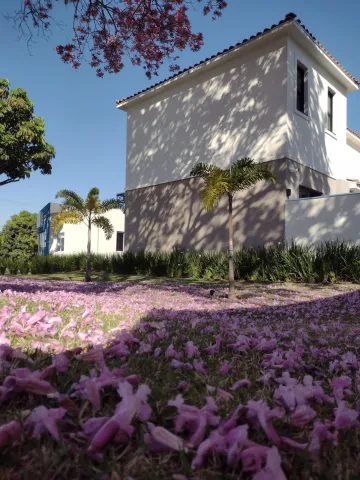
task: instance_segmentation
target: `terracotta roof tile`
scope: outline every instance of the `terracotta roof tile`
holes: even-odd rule
[[[235,44],[222,51],[215,54],[208,58],[182,70],[173,75],[138,92],[122,99],[116,101],[116,104],[119,105],[147,91],[159,86],[164,83],[179,76],[195,67],[198,67],[206,62],[229,52],[236,48],[249,42],[256,38],[267,34],[285,23],[297,22],[299,25],[322,51],[345,73],[347,77],[351,79],[355,84],[360,85],[360,82],[345,69],[325,48],[307,28],[302,24],[300,19],[296,19],[297,15],[293,13],[289,13],[277,24],[273,24],[270,28],[266,28],[261,32],[259,32],[248,39],[246,38],[241,42]]]
[[[351,129],[352,128],[347,127],[347,131],[348,131],[355,136],[360,139],[360,134],[357,133]]]

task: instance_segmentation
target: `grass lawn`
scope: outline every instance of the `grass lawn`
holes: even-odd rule
[[[360,291],[357,285],[237,284],[237,301],[230,302],[225,298],[226,284],[215,283],[215,296],[209,296],[210,283],[133,277],[95,278],[92,284],[81,283],[82,274],[0,278],[0,479],[81,479],[90,478],[115,480],[146,479],[252,479],[256,480],[311,479],[360,479]]]
[[[172,282],[189,284],[189,283],[209,285],[227,284],[227,280],[223,280],[223,279],[207,281],[202,279],[196,279],[186,278],[178,279],[166,277],[153,277],[142,275],[129,275],[111,274],[99,272],[92,272],[92,282],[131,282],[154,283],[170,283]],[[14,278],[23,278],[35,280],[67,281],[78,281],[83,282],[85,275],[83,271],[78,271],[74,272],[45,274],[19,275],[14,276]],[[8,276],[9,279],[12,276]]]

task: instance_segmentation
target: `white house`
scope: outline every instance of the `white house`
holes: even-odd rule
[[[67,254],[85,252],[87,247],[87,239],[88,231],[86,224],[64,224],[58,234],[54,234],[51,225],[52,219],[61,209],[61,204],[49,203],[42,209],[38,215],[38,255],[61,254]],[[102,214],[109,219],[113,226],[114,232],[111,238],[107,240],[103,231],[97,227],[92,226],[91,237],[91,244],[92,252],[105,254],[109,253],[122,252],[124,249],[124,242],[125,216],[121,209],[114,209]]]
[[[292,199],[350,192],[360,178],[360,136],[347,127],[347,95],[358,90],[359,83],[319,42],[291,12],[279,23],[157,84],[129,97],[117,101],[117,107],[127,113],[126,212],[126,243],[128,249],[170,249],[174,247],[197,249],[224,249],[227,245],[227,220],[226,199],[210,214],[202,208],[199,190],[201,180],[188,177],[192,168],[198,161],[209,162],[225,167],[238,158],[249,156],[260,162],[270,162],[277,180],[275,185],[260,184],[236,197],[234,208],[235,244],[275,244],[285,242],[287,198]]]

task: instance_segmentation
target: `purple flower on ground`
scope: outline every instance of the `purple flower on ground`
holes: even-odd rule
[[[186,451],[186,445],[183,439],[176,435],[172,433],[168,430],[162,427],[151,425],[153,424],[148,423],[150,434],[146,438],[146,442],[150,449],[157,451]]]
[[[280,445],[280,439],[273,426],[271,422],[272,418],[278,417],[278,413],[270,410],[263,400],[256,401],[250,400],[247,405],[248,408],[247,417],[252,424],[256,419],[258,423],[264,431],[270,440],[276,445]]]
[[[241,388],[248,388],[250,385],[250,381],[246,379],[241,379],[234,383],[232,387],[231,386],[231,390],[237,390]]]
[[[217,426],[219,423],[219,417],[215,415],[217,408],[212,397],[208,397],[206,406],[200,409],[194,406],[184,404],[178,405],[178,414],[175,419],[175,431],[180,433],[184,428],[191,434],[189,441],[190,444],[196,447],[203,441],[205,434],[207,425],[212,426]]]
[[[221,342],[221,337],[220,335],[216,335],[215,340],[215,344],[209,346],[204,349],[205,352],[212,355],[213,354],[219,351],[220,346]]]
[[[286,480],[286,477],[281,467],[281,458],[278,451],[277,447],[272,447],[267,453],[266,464],[264,468],[258,472],[253,476],[253,480]]]
[[[122,399],[116,408],[116,414],[125,417],[128,421],[130,423],[135,415],[142,421],[146,421],[150,418],[151,412],[151,407],[147,404],[147,399],[152,390],[145,384],[140,385],[135,393],[133,393],[133,388],[131,384],[125,381],[119,383],[118,392]]]
[[[316,415],[316,411],[306,405],[301,405],[297,407],[296,408],[290,417],[290,421],[293,425],[298,426],[304,426],[308,424],[311,420],[313,420]]]
[[[226,391],[220,388],[207,385],[207,391],[210,393],[215,393],[216,397],[217,400],[221,400],[228,401],[233,399],[233,395]]]
[[[192,370],[193,368],[193,366],[189,363],[184,363],[175,359],[174,358],[171,362],[171,367],[175,369]]]
[[[195,470],[201,467],[204,461],[204,457],[209,455],[213,453],[220,453],[224,452],[225,448],[225,438],[221,435],[216,431],[211,432],[210,436],[199,444],[196,454],[192,461],[192,469]]]
[[[338,406],[335,410],[335,416],[334,425],[336,429],[341,430],[347,430],[353,427],[359,427],[360,425],[357,419],[359,415],[358,411],[351,409],[347,406],[346,402],[341,401]]]
[[[186,341],[185,348],[186,356],[190,359],[192,359],[194,357],[199,355],[200,353],[198,347],[196,347],[192,341],[188,341],[187,343]]]
[[[337,436],[329,431],[329,425],[325,425],[320,421],[316,421],[313,429],[310,435],[309,451],[317,455],[320,453],[321,447],[323,443],[327,441],[331,441],[335,446],[337,443]]]
[[[63,408],[49,409],[44,406],[41,406],[34,409],[28,419],[25,423],[25,427],[33,430],[33,436],[34,438],[38,437],[41,433],[49,432],[56,441],[59,441],[59,435],[57,425],[58,420],[62,420],[66,413],[66,410]]]
[[[207,374],[206,369],[204,367],[204,361],[200,361],[194,360],[193,363],[194,369],[205,375]]]
[[[188,381],[182,380],[184,381],[180,381],[177,386],[177,390],[181,390],[185,391],[189,389],[190,385]]]
[[[22,431],[20,426],[17,422],[13,421],[12,421],[8,423],[0,426],[0,449],[14,440],[19,440],[21,436],[21,431]]]
[[[60,373],[63,373],[67,372],[68,368],[69,368],[70,362],[67,356],[63,353],[59,353],[53,357],[52,362],[55,367],[56,371]]]
[[[266,458],[269,447],[264,446],[255,444],[246,448],[240,453],[240,457],[242,462],[244,471],[248,471],[253,472],[259,471]]]
[[[344,399],[344,391],[349,391],[347,390],[351,385],[351,379],[347,376],[342,376],[340,377],[334,377],[331,382],[331,385],[336,401],[339,402]]]
[[[224,375],[228,374],[232,367],[230,362],[227,360],[225,360],[223,366],[219,369],[217,373],[223,375]]]
[[[9,376],[4,379],[3,385],[8,391],[19,392],[26,392],[35,394],[40,395],[47,395],[51,393],[56,393],[56,389],[48,382],[44,380],[39,379],[34,373],[30,372],[23,376]]]

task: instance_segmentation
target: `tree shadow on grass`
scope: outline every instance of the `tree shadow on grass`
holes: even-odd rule
[[[138,321],[147,322],[165,322],[169,335],[161,340],[160,336],[153,346],[162,348],[162,354],[156,359],[152,352],[137,354],[131,346],[131,356],[125,360],[115,357],[106,357],[106,364],[110,370],[121,367],[126,362],[128,366],[128,374],[137,374],[141,383],[146,383],[152,390],[149,401],[153,410],[151,421],[171,429],[173,412],[169,412],[167,402],[176,396],[178,382],[185,380],[191,385],[185,395],[186,403],[201,407],[208,393],[207,385],[218,387],[230,391],[234,382],[242,378],[248,378],[251,382],[248,389],[233,392],[233,400],[221,406],[221,416],[226,416],[239,403],[245,405],[249,399],[260,398],[271,401],[273,393],[271,389],[260,387],[256,380],[262,373],[264,353],[253,348],[248,351],[234,351],[223,341],[217,354],[205,355],[203,349],[214,342],[214,336],[218,333],[229,334],[237,323],[238,328],[234,334],[234,339],[249,326],[254,325],[260,328],[269,327],[281,344],[281,339],[286,342],[294,340],[299,330],[315,321],[326,324],[329,329],[322,334],[315,334],[311,341],[312,345],[321,347],[323,337],[339,332],[333,341],[340,349],[353,348],[335,323],[341,322],[345,328],[360,324],[360,290],[330,296],[297,303],[295,294],[292,303],[285,305],[268,304],[256,307],[250,303],[240,308],[229,308],[227,301],[213,299],[219,304],[219,310],[198,309],[151,309]],[[176,473],[186,473],[184,462],[189,466],[192,456],[182,457],[175,453],[166,457],[153,455],[147,451],[142,440],[146,426],[137,423],[131,442],[127,446],[110,444],[104,448],[105,461],[99,464],[89,459],[87,453],[89,442],[85,439],[76,445],[70,434],[82,430],[82,422],[94,416],[111,416],[119,399],[115,389],[105,389],[101,394],[101,407],[96,413],[86,399],[76,399],[75,404],[82,416],[67,414],[70,421],[60,426],[62,441],[58,443],[45,433],[38,439],[32,439],[28,436],[25,441],[0,450],[1,478],[21,479],[25,474],[32,478],[56,478],[75,478],[95,478],[110,471],[115,472],[123,479],[129,474],[140,480],[170,478]],[[13,401],[0,405],[0,424],[13,420],[21,422],[21,413],[43,405],[49,408],[58,408],[57,400],[31,394],[19,394]],[[171,358],[164,357],[164,352],[171,342],[177,351],[182,352],[189,339],[199,348],[206,367],[206,376],[195,370],[182,371],[171,368]],[[89,375],[95,363],[85,363],[73,357],[69,370],[65,373],[54,373],[48,379],[60,393],[68,393],[72,384],[79,382],[81,375]],[[202,478],[238,478],[224,464],[210,460],[200,473]],[[28,367],[32,370],[42,370],[51,364],[52,354],[38,351],[30,354],[34,363]],[[304,468],[311,469],[311,461],[304,464],[301,452],[292,452],[292,478],[297,478],[293,472],[304,472]],[[322,380],[321,371],[328,373],[320,363],[313,359],[314,370],[299,370],[295,375],[312,374],[316,380]],[[357,468],[350,448],[342,455],[342,465],[348,465],[350,470]],[[338,459],[335,453],[324,457],[324,471],[334,468]],[[147,334],[156,331],[156,326],[150,324],[135,333],[148,342]],[[225,359],[231,362],[233,371],[223,376],[218,373]],[[284,433],[293,439],[298,431],[290,426]],[[13,367],[26,366],[22,360],[16,360]],[[260,437],[257,441],[267,444],[266,437]],[[308,348],[304,358],[308,359],[311,354]],[[290,339],[282,335],[291,330]],[[0,384],[5,376],[4,371],[0,377]],[[289,343],[287,349],[293,348]]]
[[[105,294],[115,296],[128,290],[130,295],[135,292],[139,294],[138,287],[145,291],[162,292],[167,292],[171,294],[184,294],[196,298],[213,300],[210,291],[214,289],[214,298],[225,297],[227,293],[227,281],[206,281],[186,279],[172,279],[161,277],[143,277],[136,279],[132,276],[124,276],[121,282],[117,281],[101,281],[88,283],[77,281],[59,280],[55,275],[53,280],[42,280],[30,277],[26,278],[7,276],[0,276],[0,292],[7,290],[14,292],[31,294],[40,293],[69,292],[67,293],[94,296]],[[240,303],[248,298],[255,298],[264,296],[281,297],[311,294],[314,289],[320,291],[328,289],[341,291],[345,288],[349,289],[357,288],[353,286],[321,284],[270,283],[236,282],[237,300],[235,301]],[[223,298],[225,310],[227,307],[226,302]]]

